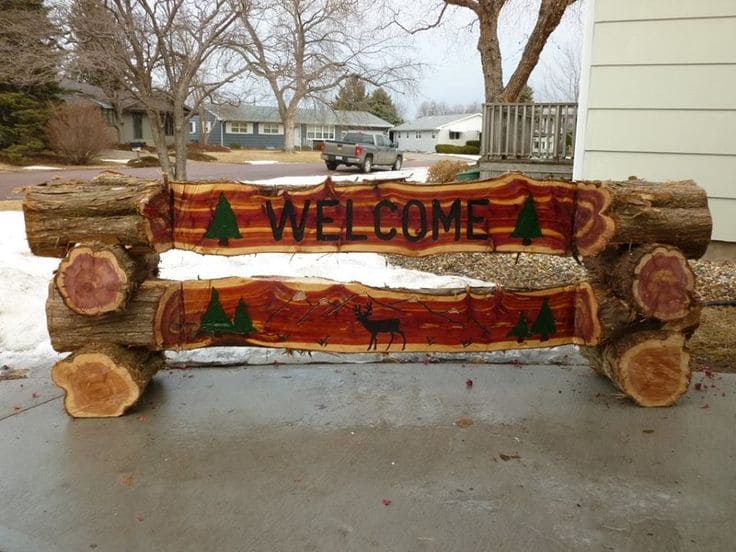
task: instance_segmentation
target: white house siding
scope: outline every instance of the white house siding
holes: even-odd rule
[[[591,0],[586,40],[587,62],[583,72],[581,95],[581,120],[577,131],[584,133],[576,156],[574,177],[593,179],[623,179],[633,175],[652,180],[692,179],[706,189],[714,221],[713,240],[736,242],[736,93],[736,0]]]
[[[398,136],[395,137],[395,142],[397,142],[400,149],[408,151],[423,152],[434,152],[437,141],[436,137],[439,131],[433,130],[425,130],[419,131],[411,130],[397,132]]]
[[[468,117],[447,124],[432,130],[400,130],[395,132],[394,141],[399,144],[399,148],[407,151],[426,152],[435,152],[436,144],[447,144],[463,146],[470,140],[480,140],[480,133],[482,125],[482,115],[478,114],[473,116],[458,115],[459,118]],[[459,131],[462,135],[457,139],[450,139],[449,135],[450,131]]]

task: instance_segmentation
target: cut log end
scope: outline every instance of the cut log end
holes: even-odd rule
[[[663,321],[671,321],[681,319],[689,313],[694,300],[695,286],[695,277],[684,255],[676,248],[665,246],[656,246],[648,250],[640,258],[634,269],[634,279],[632,290],[634,300],[643,313]]]
[[[602,370],[616,385],[624,393],[635,401],[638,405],[648,407],[671,406],[687,391],[691,376],[691,357],[685,346],[685,336],[679,333],[664,331],[647,331],[627,335],[610,345],[604,350]]]
[[[119,311],[125,308],[129,298],[144,278],[152,272],[150,258],[132,258],[123,247],[95,243],[75,246],[61,263],[55,278],[55,283],[67,307],[79,314],[90,316]]]
[[[74,417],[113,417],[120,416],[129,408],[137,402],[151,378],[163,365],[163,355],[140,350],[129,350],[119,346],[110,344],[91,344],[56,364],[52,370],[52,378],[55,384],[65,390],[65,408],[68,414]]]

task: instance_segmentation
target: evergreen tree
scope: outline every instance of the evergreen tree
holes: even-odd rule
[[[353,75],[341,86],[335,99],[332,104],[332,108],[336,110],[357,111],[367,111],[369,107],[369,98],[366,93],[364,82],[357,75]]]
[[[556,326],[553,314],[550,308],[548,299],[545,298],[539,313],[531,328],[532,333],[540,334],[541,338],[541,341],[547,341],[551,335],[553,335],[556,331]]]
[[[529,84],[525,85],[520,94],[518,100],[519,103],[534,103],[534,92]]]
[[[204,236],[205,239],[218,239],[218,245],[223,246],[228,246],[230,238],[236,239],[242,237],[239,231],[236,217],[230,204],[224,194],[221,192],[213,217]]]
[[[234,313],[233,326],[233,332],[236,333],[246,335],[255,330],[247,311],[247,307],[244,301],[241,297]]]
[[[521,312],[518,320],[516,325],[512,329],[507,336],[510,337],[517,337],[517,342],[521,343],[528,337],[533,336],[529,329],[527,320],[525,314]]]
[[[201,319],[200,331],[214,334],[233,332],[233,325],[224,310],[219,299],[219,292],[213,287],[211,290],[211,295],[210,302],[207,309]]]
[[[381,118],[393,125],[398,125],[404,122],[399,113],[390,95],[382,88],[378,88],[373,91],[368,100],[369,112],[376,116]]]
[[[0,153],[10,161],[19,161],[27,154],[45,149],[45,126],[50,116],[54,104],[58,101],[57,66],[60,60],[60,52],[56,42],[57,29],[50,23],[47,9],[41,0],[0,0],[0,82]]]
[[[542,232],[539,224],[534,201],[533,194],[530,192],[517,218],[516,224],[511,236],[513,238],[522,238],[522,245],[530,245],[532,242],[532,238],[537,238],[542,237]]]

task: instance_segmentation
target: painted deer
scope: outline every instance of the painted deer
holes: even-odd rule
[[[358,305],[353,306],[353,310],[357,319],[371,334],[369,345],[367,350],[371,350],[371,346],[375,350],[377,347],[377,337],[379,333],[391,333],[390,340],[386,348],[387,351],[393,342],[394,338],[394,334],[400,334],[403,340],[402,350],[404,350],[406,345],[406,338],[400,327],[400,321],[398,318],[386,319],[371,319],[372,311],[372,303],[368,303],[364,310]]]

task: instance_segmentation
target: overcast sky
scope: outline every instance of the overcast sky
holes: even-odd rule
[[[477,38],[477,26],[468,29],[467,23],[472,21],[473,13],[466,9],[456,8],[451,13],[447,24],[441,29],[426,31],[415,36],[415,46],[422,61],[428,65],[414,95],[397,96],[397,100],[402,104],[407,116],[413,117],[416,106],[427,100],[444,101],[450,105],[484,101],[483,79],[479,55],[476,48]],[[552,35],[530,80],[537,101],[553,99],[545,96],[545,80],[554,78],[556,65],[563,65],[564,51],[579,51],[582,47],[582,31],[586,5],[586,0],[579,0],[578,4],[569,9],[559,27]],[[508,77],[514,70],[536,18],[539,1],[525,2],[529,6],[526,10],[518,9],[518,1],[505,9],[498,27],[504,64],[504,78]]]

